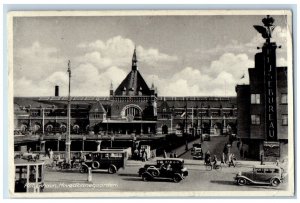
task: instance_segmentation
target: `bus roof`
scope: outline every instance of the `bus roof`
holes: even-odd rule
[[[273,165],[254,165],[253,168],[281,168],[279,166]]]
[[[104,151],[99,151],[91,152],[91,154],[107,153],[125,153],[124,149],[123,151],[119,150],[106,150]]]
[[[158,158],[157,161],[171,160],[172,161],[181,161],[181,162],[185,160],[181,158]]]

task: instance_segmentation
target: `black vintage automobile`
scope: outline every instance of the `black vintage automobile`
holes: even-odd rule
[[[234,179],[238,185],[242,186],[243,185],[249,184],[264,185],[270,185],[276,187],[281,183],[282,183],[285,178],[287,174],[283,172],[283,169],[277,166],[271,165],[258,165],[252,167],[254,168],[250,171],[243,172],[239,172]]]
[[[108,173],[112,174],[117,172],[120,168],[124,168],[126,160],[127,160],[125,151],[115,151],[112,150],[108,151],[99,151],[90,153],[85,156],[85,161],[83,161],[81,165],[80,172],[83,173],[88,172],[88,168],[91,168],[92,171],[95,171],[108,170]]]
[[[157,178],[162,179],[172,179],[175,183],[179,182],[185,178],[187,175],[188,177],[188,172],[186,167],[184,167],[184,160],[179,158],[160,158],[162,159],[157,159],[156,163],[150,164],[146,164],[144,167],[140,168],[138,172],[144,181],[149,181]]]

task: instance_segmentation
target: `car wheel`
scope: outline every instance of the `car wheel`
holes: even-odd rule
[[[243,178],[240,178],[237,180],[237,184],[241,186],[242,186],[247,184],[247,180]]]
[[[275,178],[271,180],[271,184],[272,186],[276,187],[280,184],[280,180],[277,178]]]
[[[178,174],[174,174],[173,181],[176,183],[180,182],[182,179],[180,175]]]
[[[108,173],[111,174],[117,173],[116,172],[116,168],[112,165],[110,165],[108,169]]]
[[[222,170],[222,166],[220,165],[216,165],[215,168],[217,170]]]
[[[152,176],[156,177],[157,175],[158,177],[159,173],[157,170],[152,170],[154,171],[151,171]]]
[[[212,171],[212,165],[206,165],[206,170],[210,171],[211,169]]]

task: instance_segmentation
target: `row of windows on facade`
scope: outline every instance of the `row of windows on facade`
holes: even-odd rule
[[[119,102],[126,102],[130,101],[143,102],[147,102],[149,101],[149,97],[116,97],[115,96],[114,101]],[[153,100],[152,98],[151,101]]]
[[[212,116],[213,117],[217,117],[221,116],[221,113],[211,113],[210,115],[206,113],[203,113],[202,115],[204,117],[208,117]],[[231,117],[236,116],[232,113],[223,113],[223,116],[227,117]],[[200,118],[201,116],[201,115],[193,115],[192,117],[192,114],[188,114],[187,117],[189,118],[193,117],[196,118]],[[163,118],[170,118],[170,114],[160,114],[160,117]],[[174,117],[180,117],[184,118],[186,117],[181,115],[183,114],[175,114]]]
[[[257,114],[253,115],[251,115],[251,124],[254,125],[260,125],[261,123],[261,115]],[[282,114],[281,117],[281,125],[286,126],[288,125],[288,115],[286,114]]]
[[[259,104],[261,103],[261,99],[260,94],[251,94],[251,104]],[[281,95],[281,100],[280,100],[281,102],[279,103],[283,104],[287,104],[288,102],[288,98],[287,94],[283,93]]]

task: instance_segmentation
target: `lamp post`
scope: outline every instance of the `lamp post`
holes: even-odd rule
[[[61,135],[59,135],[57,139],[57,151],[59,151],[60,145]]]
[[[185,135],[186,145],[185,150],[188,151],[188,139],[187,124],[187,113],[188,115],[187,108],[188,110],[187,105],[187,101],[185,97],[185,113],[186,111],[185,116]]]
[[[83,139],[82,142],[82,151],[84,151],[84,147],[86,138],[86,135],[84,135],[82,139]]]
[[[65,159],[66,163],[69,163],[70,161],[71,153],[70,155],[71,147],[71,140],[70,136],[71,126],[70,128],[71,122],[71,100],[70,96],[71,88],[71,74],[70,59],[68,62],[68,68],[69,78],[68,101],[68,123],[67,130],[66,145],[66,154]]]
[[[196,113],[195,117],[196,115],[196,120],[195,133],[195,137],[197,137],[198,131],[198,106],[194,107],[196,108]]]
[[[111,139],[111,147],[112,149],[112,144],[114,140],[114,136],[112,136]]]
[[[203,126],[202,121],[202,115],[203,103],[201,103],[200,110],[200,129],[201,133],[200,131],[200,136],[201,144],[203,141],[203,133],[202,124]]]

